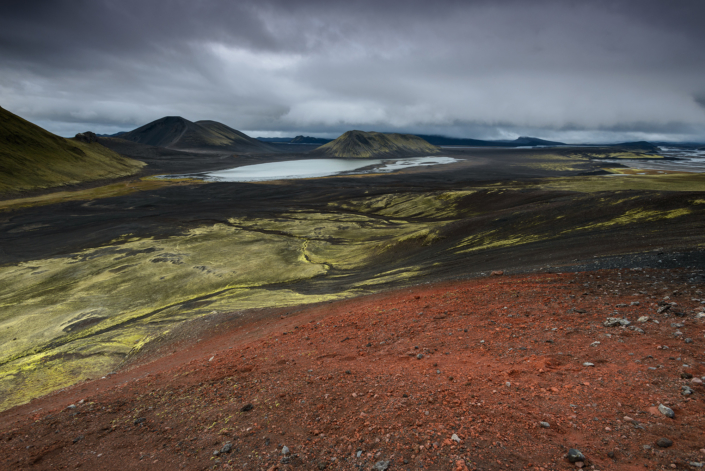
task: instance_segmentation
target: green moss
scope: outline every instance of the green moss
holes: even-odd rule
[[[102,179],[121,177],[136,174],[146,163],[123,157],[97,143],[89,144],[75,140],[69,140],[56,136],[33,124],[5,110],[0,107],[0,194],[4,194],[39,188],[45,188]]]
[[[648,222],[671,219],[691,214],[692,210],[685,208],[673,209],[675,210],[663,211],[636,209],[628,211],[621,216],[612,219],[608,221],[581,226],[562,232],[564,233],[587,230],[595,230],[604,229],[612,226]]]

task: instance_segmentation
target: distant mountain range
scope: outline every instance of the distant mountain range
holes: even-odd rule
[[[272,153],[279,152],[278,149],[268,144],[252,138],[241,132],[215,121],[204,121],[192,122],[181,117],[172,116],[159,119],[129,132],[120,135],[115,137],[133,142],[147,145],[187,151],[200,151],[229,152],[248,154],[253,153]]]
[[[430,155],[440,152],[439,148],[414,135],[406,134],[391,134],[372,132],[366,132],[354,130],[346,132],[340,137],[313,150],[310,154],[323,156],[349,158],[377,158]]]
[[[295,137],[283,137],[273,138],[259,137],[255,139],[268,143],[287,144],[297,144],[322,145],[332,141],[332,139],[317,138],[308,136],[299,135]]]
[[[561,142],[551,141],[530,137],[520,137],[514,140],[485,140],[458,138],[454,138],[436,135],[431,135],[415,134],[433,145],[484,147],[512,147],[535,146],[563,146],[567,144]]]
[[[79,183],[96,180],[122,177],[138,173],[145,163],[121,156],[98,143],[94,133],[79,133],[74,139],[66,139],[55,135],[0,107],[0,193],[7,193]]]

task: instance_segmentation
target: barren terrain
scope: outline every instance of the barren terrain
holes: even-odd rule
[[[118,461],[121,469],[524,469],[551,470],[576,468],[564,457],[571,447],[586,457],[576,465],[594,469],[690,469],[705,460],[705,410],[701,377],[705,375],[705,327],[702,270],[634,269],[504,276],[407,288],[360,298],[295,309],[233,312],[194,320],[161,339],[121,371],[68,388],[2,414],[0,442],[5,469],[114,469]],[[628,319],[630,325],[604,326],[608,318]],[[674,411],[674,418],[665,417],[658,409],[661,404]]]

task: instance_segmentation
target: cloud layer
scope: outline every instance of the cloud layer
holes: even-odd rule
[[[348,129],[437,133],[462,137],[497,138],[527,134],[572,141],[636,139],[705,139],[705,33],[700,20],[705,17],[705,3],[698,1],[481,1],[279,1],[141,0],[38,1],[5,1],[0,8],[0,105],[63,136],[90,129],[101,133],[128,130],[167,115],[179,115],[192,120],[213,119],[255,135],[308,134],[334,136]]]

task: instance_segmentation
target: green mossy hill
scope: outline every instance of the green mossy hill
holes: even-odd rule
[[[215,121],[199,121],[195,123],[178,116],[172,116],[159,119],[127,133],[119,136],[119,138],[133,142],[153,146],[181,150],[196,151],[200,150],[242,153],[269,153],[278,152],[278,149],[268,144],[252,138],[241,132]]]
[[[353,130],[345,133],[338,138],[314,150],[311,154],[331,157],[354,158],[375,158],[411,156],[423,156],[440,152],[439,148],[416,136],[407,134],[386,134],[375,132],[366,132]]]
[[[146,163],[124,157],[85,137],[83,141],[76,139],[66,139],[55,135],[23,119],[0,107],[0,194],[5,194],[79,183],[96,180],[115,178],[136,174]]]

